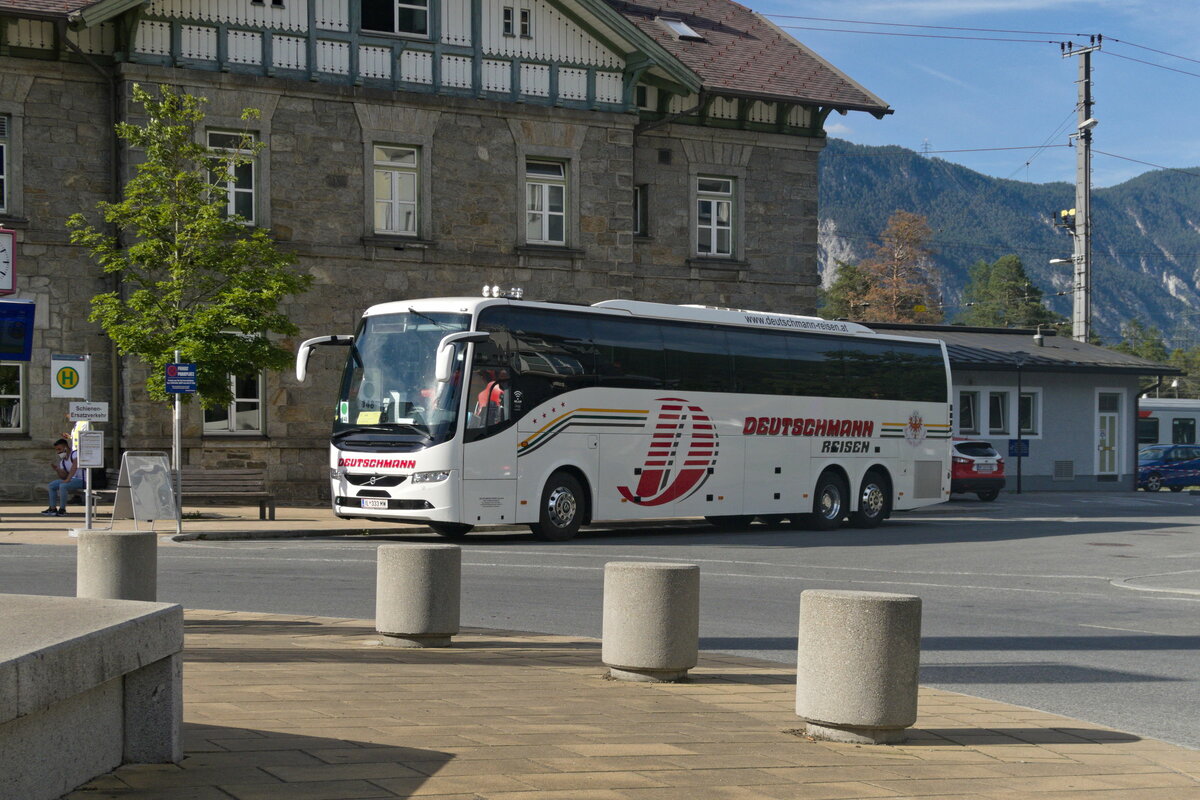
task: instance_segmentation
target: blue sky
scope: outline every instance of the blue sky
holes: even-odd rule
[[[1057,41],[1075,37],[1061,34],[1104,34],[1102,51],[1093,55],[1094,150],[1174,168],[1200,168],[1200,110],[1195,101],[1200,95],[1200,3],[1190,0],[866,0],[743,0],[891,105],[895,113],[881,121],[861,112],[828,118],[828,134],[863,145],[898,145],[921,151],[1065,145],[1076,124],[1078,58],[1062,58]],[[1046,149],[937,154],[946,159],[992,176],[1035,182],[1075,181],[1075,150],[1060,146]],[[1155,168],[1097,153],[1093,156],[1093,183],[1098,187],[1116,184]],[[1046,32],[1051,35],[855,25],[788,16],[922,25]],[[1038,43],[929,38],[820,31],[809,27],[883,31],[893,33],[1038,40]],[[1133,62],[1128,58],[1152,62],[1190,75]],[[1180,60],[1144,47],[1198,60]]]

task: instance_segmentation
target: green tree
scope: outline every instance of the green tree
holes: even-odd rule
[[[933,323],[941,321],[942,311],[937,285],[939,279],[932,262],[932,250],[929,244],[932,232],[925,218],[920,215],[898,210],[891,215],[878,243],[871,245],[872,255],[858,265],[867,286],[861,297],[851,299],[867,305],[865,315],[874,321]]]
[[[1148,326],[1138,319],[1131,319],[1121,326],[1122,341],[1110,347],[1110,349],[1160,363],[1168,362],[1169,355],[1164,342],[1163,334],[1157,327]]]
[[[1200,398],[1200,346],[1194,346],[1190,348],[1180,348],[1173,351],[1170,355],[1167,363],[1184,371],[1186,375],[1178,376],[1178,386],[1171,389],[1169,396],[1165,387],[1162,396],[1168,396],[1186,398]]]
[[[868,308],[861,300],[869,288],[869,280],[863,273],[859,266],[839,261],[835,278],[828,288],[821,293],[821,304],[818,314],[826,319],[837,319],[860,320],[865,319]]]
[[[1066,322],[1065,317],[1045,307],[1041,290],[1032,283],[1019,256],[1007,255],[990,264],[981,260],[968,269],[968,282],[963,291],[964,309],[956,316],[956,321],[969,325],[985,327],[1020,327],[1057,326]]]
[[[227,213],[226,183],[253,161],[263,146],[249,134],[242,135],[238,148],[213,152],[200,143],[204,99],[161,86],[156,96],[135,83],[132,99],[146,110],[146,124],[119,123],[116,134],[143,157],[133,178],[125,185],[120,203],[98,203],[98,211],[110,228],[102,230],[77,213],[68,220],[71,241],[88,249],[103,271],[119,278],[119,290],[94,296],[89,320],[99,323],[123,355],[132,355],[151,367],[146,389],[152,398],[165,401],[173,397],[165,391],[164,368],[179,350],[181,360],[197,363],[197,385],[204,408],[222,407],[232,400],[228,376],[253,374],[263,369],[283,369],[291,362],[292,353],[270,339],[269,334],[294,335],[299,330],[277,307],[285,297],[306,291],[313,279],[292,269],[296,257],[281,251],[265,229],[249,226],[244,219]],[[257,110],[243,111],[244,122],[258,118]]]

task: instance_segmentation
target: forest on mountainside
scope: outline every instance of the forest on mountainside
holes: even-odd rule
[[[819,201],[821,266],[826,286],[831,282],[839,262],[854,263],[866,257],[895,210],[924,215],[932,231],[933,259],[940,275],[945,319],[953,319],[962,308],[962,295],[971,265],[1016,254],[1051,309],[1071,318],[1073,278],[1070,265],[1050,265],[1050,259],[1071,257],[1072,238],[1053,222],[1061,210],[1074,207],[1074,187],[1066,183],[1039,184],[993,178],[949,162],[896,146],[870,147],[830,138],[820,161]],[[1200,168],[1195,175],[1170,169],[1149,172],[1116,186],[1092,190],[1092,328],[1106,344],[1121,341],[1121,327],[1133,319],[1161,330],[1170,348],[1200,345]]]

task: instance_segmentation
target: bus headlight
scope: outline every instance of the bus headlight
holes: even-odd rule
[[[417,472],[412,474],[410,479],[412,483],[432,483],[446,481],[452,473],[448,470],[439,471]]]

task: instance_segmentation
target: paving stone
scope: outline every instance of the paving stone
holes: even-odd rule
[[[404,797],[473,800],[842,800],[895,796],[925,800],[1200,800],[1200,753],[1069,719],[922,687],[918,722],[903,745],[878,747],[815,741],[800,734],[794,711],[794,675],[747,659],[702,656],[697,680],[683,684],[626,684],[602,679],[596,641],[507,632],[471,632],[472,647],[449,652],[384,650],[376,645],[371,622],[274,615],[189,611],[185,657],[185,761],[179,765],[126,766],[69,795],[67,800],[344,800]]]

